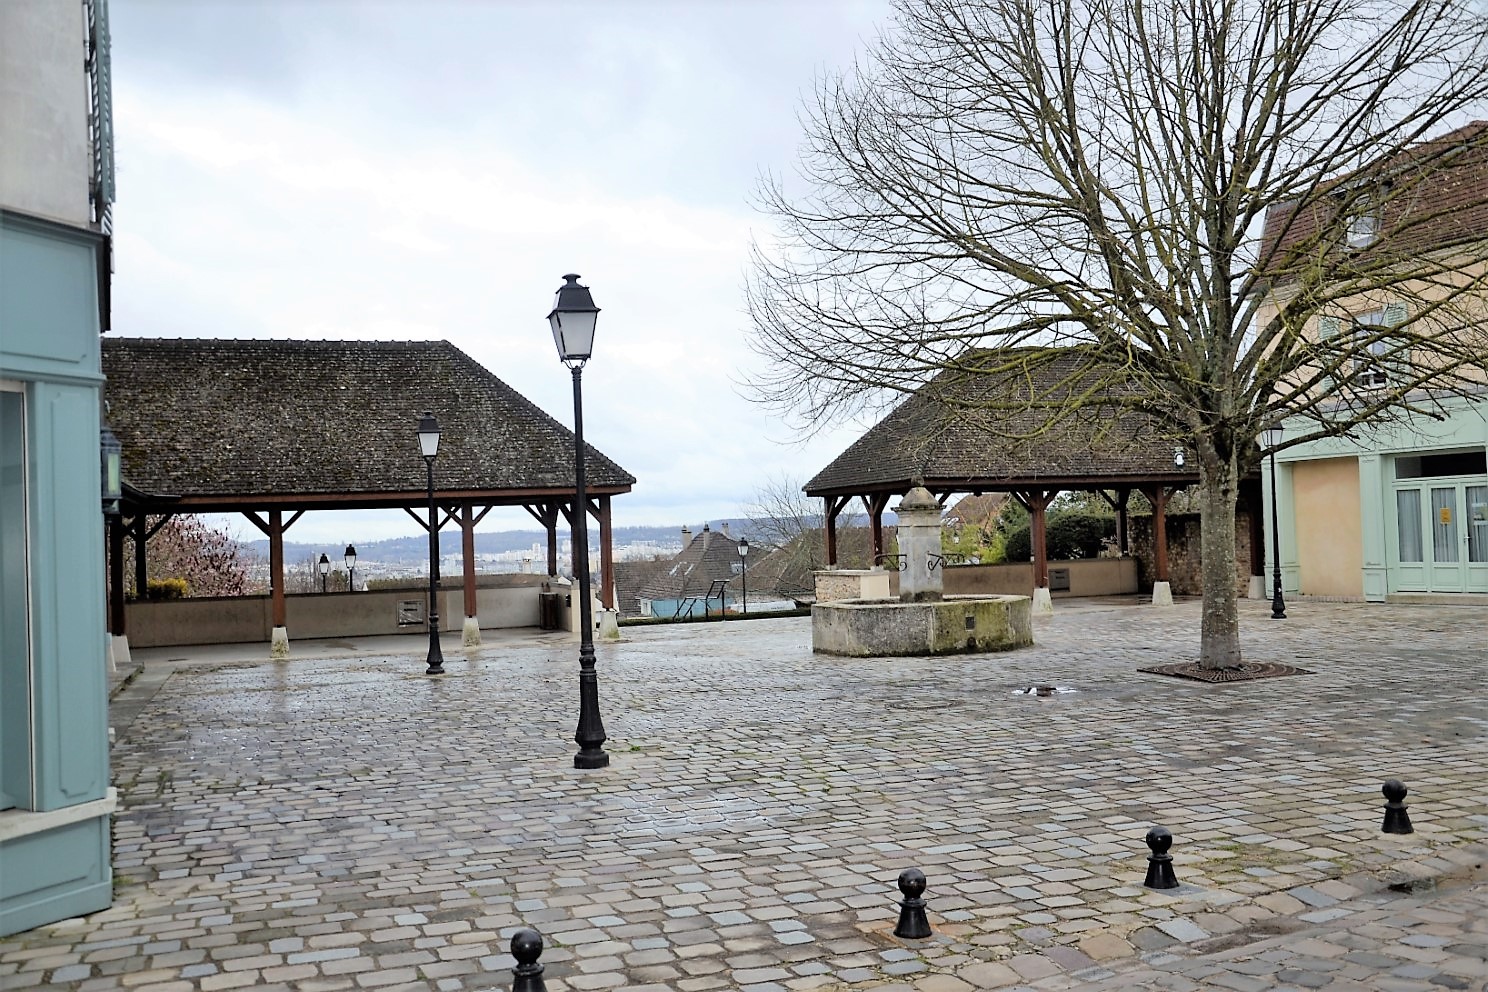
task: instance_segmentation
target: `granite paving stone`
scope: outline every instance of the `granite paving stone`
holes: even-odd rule
[[[524,925],[543,931],[549,989],[961,992],[965,989],[1485,989],[1488,717],[1483,698],[1488,606],[1297,602],[1285,622],[1270,622],[1268,604],[1241,601],[1246,657],[1299,664],[1314,674],[1235,685],[1199,685],[1136,670],[1194,656],[1199,605],[1060,600],[1025,651],[948,659],[843,659],[811,654],[809,619],[624,628],[622,641],[597,645],[609,769],[572,769],[577,647],[565,634],[501,631],[471,653],[449,644],[444,679],[426,678],[417,647],[314,656],[313,643],[279,663],[199,649],[137,650],[139,677],[115,683],[112,767],[121,802],[114,829],[115,906],[97,914],[0,939],[0,986],[45,989],[486,990],[509,983],[511,934]],[[923,869],[934,936],[910,943],[893,938],[899,871]],[[1157,823],[1172,829],[1179,890],[1145,890],[1145,831]],[[1406,781],[1415,835],[1381,836],[1381,780]],[[1076,691],[1042,699],[1015,690],[1051,682]]]

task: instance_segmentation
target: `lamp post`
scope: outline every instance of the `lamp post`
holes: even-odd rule
[[[439,560],[437,508],[435,504],[433,464],[438,452],[440,433],[438,423],[432,412],[426,411],[418,422],[417,433],[421,454],[427,466],[429,547],[430,562],[429,575],[428,608],[429,644],[426,675],[444,675],[443,660],[439,641],[437,597],[439,582]]]
[[[565,284],[558,289],[548,319],[560,359],[571,371],[573,382],[575,450],[575,499],[573,519],[574,568],[580,599],[580,712],[575,737],[579,750],[574,759],[574,767],[584,769],[607,767],[610,759],[602,747],[607,738],[600,715],[592,631],[587,532],[587,503],[582,411],[581,372],[591,354],[598,312],[588,288],[578,285],[578,274],[565,274]]]
[[[1277,502],[1276,475],[1276,449],[1282,441],[1284,434],[1282,426],[1278,424],[1264,429],[1261,440],[1270,454],[1270,475],[1272,518],[1273,556],[1273,588],[1272,619],[1286,619],[1285,604],[1283,595],[1279,545],[1279,506]]]
[[[330,569],[330,563],[327,553],[322,553],[319,559],[318,566],[319,573],[322,580],[322,593],[327,593],[327,586],[328,576]]]
[[[749,545],[747,539],[741,537],[737,548],[741,563],[741,580],[742,590],[741,599],[743,610],[743,614],[747,616],[747,557],[749,550]]]
[[[345,549],[343,559],[348,571],[348,591],[354,591],[354,569],[357,558],[357,552],[353,545],[348,544]]]

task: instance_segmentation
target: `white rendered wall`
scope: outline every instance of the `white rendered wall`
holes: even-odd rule
[[[57,221],[83,226],[89,224],[90,147],[88,133],[83,7],[80,0],[0,0],[0,136],[0,206]]]

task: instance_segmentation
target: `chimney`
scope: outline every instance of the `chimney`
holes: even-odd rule
[[[710,527],[709,523],[705,521],[702,527],[702,532],[706,533],[710,531]]]
[[[689,528],[685,524],[681,529],[681,533],[682,543],[684,548],[691,542],[692,534]]]
[[[727,521],[722,521],[720,525],[721,534],[726,537],[730,536],[729,531],[729,525]]]

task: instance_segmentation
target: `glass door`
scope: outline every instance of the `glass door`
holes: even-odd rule
[[[1454,592],[1462,591],[1461,539],[1458,486],[1432,486],[1430,490],[1430,518],[1431,550],[1430,584],[1432,591]]]
[[[0,810],[32,805],[33,749],[29,582],[26,437],[24,394],[0,381]]]
[[[1464,525],[1466,532],[1467,554],[1467,587],[1469,592],[1488,592],[1488,485],[1464,485]]]

